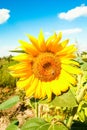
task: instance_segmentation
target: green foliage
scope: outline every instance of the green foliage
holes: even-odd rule
[[[12,122],[11,122],[7,128],[5,129],[8,130],[20,130],[17,125],[18,123],[18,121],[16,120]]]
[[[57,96],[55,97],[50,104],[55,105],[53,106],[66,107],[71,107],[69,108],[74,107],[78,106],[77,105],[77,103],[74,95],[70,89],[68,92],[61,94],[63,95]]]
[[[13,96],[13,97],[7,100],[1,104],[0,105],[0,110],[4,110],[12,107],[17,103],[19,102],[19,96]]]
[[[47,122],[42,119],[38,118],[34,118],[27,120],[25,124],[22,126],[21,130],[41,130],[48,129],[50,125],[51,124]]]
[[[67,130],[69,129],[62,124],[56,125],[58,124],[53,124],[53,126],[52,124],[48,130]]]
[[[33,119],[28,119],[20,129],[14,122],[10,123],[10,125],[5,129],[8,130],[68,130],[68,129],[64,124],[60,123],[54,123],[50,124],[52,123],[47,122],[44,120],[40,118],[31,118]],[[16,122],[18,122],[17,120]]]
[[[53,97],[52,101],[48,102],[47,99],[41,100],[36,99],[32,98],[29,100],[32,109],[35,110],[35,114],[40,117],[35,118],[31,118],[25,121],[25,122],[20,128],[17,126],[19,125],[14,122],[9,125],[6,130],[80,130],[81,124],[83,124],[87,123],[87,99],[84,98],[85,94],[87,97],[87,58],[86,58],[87,56],[82,56],[85,55],[87,55],[86,53],[83,53],[82,55],[78,55],[78,56],[75,60],[79,62],[80,66],[81,69],[83,73],[81,75],[77,75],[76,78],[77,82],[76,86],[74,86],[66,92],[64,93],[61,94],[63,95]],[[15,80],[17,80],[13,78],[9,75],[8,66],[14,64],[14,62],[9,58],[2,58],[0,61],[0,77],[1,77],[0,81],[0,85],[3,86],[15,86]],[[18,96],[14,96],[14,97],[4,102],[0,105],[0,110],[4,110],[10,108],[16,104],[19,100],[19,98]],[[38,114],[44,110],[44,105],[48,105],[47,112],[45,109],[44,113],[40,114]],[[83,126],[86,130],[87,126],[83,125],[82,130],[83,128]],[[55,113],[57,112],[56,116],[52,111],[55,111]],[[43,105],[41,109],[39,108],[43,103]],[[53,109],[50,108],[52,105]],[[62,117],[61,114],[61,110],[62,112]],[[50,110],[52,110],[51,112],[50,114]],[[42,109],[42,111],[40,110]],[[19,52],[20,54],[20,51]],[[57,108],[59,109],[56,109]]]
[[[7,57],[0,58],[0,86],[3,87],[9,86],[10,87],[15,87],[16,85],[16,79],[12,77],[9,73],[8,67],[11,65],[15,63],[11,58],[11,56]]]
[[[59,123],[61,124],[52,123],[52,124],[48,122],[47,122],[44,120],[40,118],[33,118],[28,120],[27,120],[25,124],[22,126],[21,130],[68,130],[67,127],[66,128],[63,124]]]
[[[16,125],[10,124],[12,125],[10,125],[5,129],[8,130],[20,130]]]
[[[83,62],[82,66],[81,64],[81,69],[85,71],[87,71],[87,62]]]
[[[82,122],[87,122],[87,101],[81,101],[79,105],[78,109],[77,113],[78,111],[79,120]]]

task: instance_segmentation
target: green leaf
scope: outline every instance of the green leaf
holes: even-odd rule
[[[17,120],[13,120],[11,123],[11,124],[16,125],[20,124],[19,123],[19,121]]]
[[[68,128],[62,124],[57,124],[59,125],[55,124],[53,126],[52,124],[48,130],[68,130]]]
[[[85,64],[81,65],[81,69],[85,71],[87,71],[87,63],[83,63]]]
[[[16,126],[19,124],[18,120],[13,120],[15,121],[12,121],[10,125],[5,129],[7,130],[21,130]]]
[[[84,108],[85,115],[87,118],[87,108]]]
[[[74,95],[70,89],[68,92],[61,94],[63,95],[57,96],[52,100],[50,104],[55,106],[64,107],[76,107],[77,105],[77,103]]]
[[[22,53],[26,53],[22,50],[11,50],[10,52]]]
[[[40,118],[33,118],[28,120],[27,120],[23,126],[22,126],[21,130],[48,130],[48,129],[50,125],[51,124],[47,122]]]
[[[81,101],[78,108],[78,112],[80,112],[82,109],[87,108],[87,101]]]
[[[84,110],[81,110],[78,114],[80,121],[83,122],[85,121],[85,115]]]
[[[66,127],[62,124],[56,125],[58,124],[51,124],[40,118],[33,118],[28,120],[27,120],[25,124],[22,126],[21,130],[68,130],[67,127]]]
[[[83,71],[83,75],[81,81],[83,84],[84,85],[87,81],[87,71]]]
[[[75,60],[81,64],[85,63],[84,62],[82,59],[82,57],[78,56]]]
[[[0,105],[0,110],[4,110],[12,107],[19,102],[19,96],[15,96],[7,100],[1,104]]]
[[[85,101],[81,101],[79,105],[77,113],[78,113],[79,119],[82,123],[83,122],[86,120],[87,116],[87,102]]]
[[[5,129],[8,130],[20,130],[16,125],[12,124],[11,124]]]

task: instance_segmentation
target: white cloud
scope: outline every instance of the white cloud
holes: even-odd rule
[[[73,29],[68,29],[57,31],[55,32],[57,33],[61,31],[62,33],[67,35],[72,34],[78,33],[82,32],[82,29],[80,28],[71,28]]]
[[[1,46],[0,57],[8,55],[9,51],[9,47],[7,46]]]
[[[75,34],[76,32],[76,34],[81,32],[84,31],[80,28],[71,28],[73,29],[69,29],[61,30],[63,29],[54,31],[57,33],[61,32],[66,35],[73,34]],[[47,36],[51,35],[53,34],[49,32],[45,32],[46,37]]]
[[[10,47],[6,45],[2,45],[4,46],[1,46],[0,51],[0,57],[12,55],[15,55],[15,53],[10,52],[10,50],[14,50],[16,47],[13,45],[10,46]]]
[[[2,8],[4,9],[0,9],[0,24],[2,24],[8,20],[10,17],[10,13],[9,15],[10,11],[11,10],[6,9]]]
[[[78,46],[79,53],[80,52],[86,51],[87,53],[87,44],[82,44],[84,45],[81,44],[79,45]]]
[[[45,32],[45,36],[46,35],[48,36],[52,34],[49,32]]]
[[[67,21],[73,20],[77,18],[82,16],[87,17],[87,6],[86,6],[83,4],[80,6],[70,10],[67,12],[63,12],[59,14],[58,15],[59,18],[62,19],[69,20]]]

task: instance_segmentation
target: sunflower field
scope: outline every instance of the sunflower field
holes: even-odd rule
[[[57,34],[55,33],[46,40],[42,31],[40,31],[38,38],[36,38],[28,33],[27,35],[29,42],[24,41],[19,39],[20,47],[15,50],[11,51],[18,54],[16,56],[12,56],[4,57],[0,58],[0,130],[86,130],[87,128],[87,52],[78,52],[78,48],[76,48],[75,44],[69,44],[69,39],[62,40],[62,33]]]

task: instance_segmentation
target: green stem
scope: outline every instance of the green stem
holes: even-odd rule
[[[39,112],[37,111],[39,111],[38,108],[39,104],[38,106],[38,102],[35,102],[35,112],[37,119],[38,117]]]
[[[73,122],[73,120],[77,112],[77,109],[79,108],[75,107],[74,107],[72,111],[71,116],[70,116],[68,121],[67,124],[68,129],[70,130],[71,126]]]
[[[77,80],[77,88],[76,95],[79,95],[80,90],[82,85],[81,80],[82,76],[80,75],[78,75]]]
[[[67,125],[67,126],[70,130],[74,117],[76,117],[79,105],[84,95],[86,90],[87,90],[87,84],[79,91],[81,92],[77,93],[77,95],[76,99],[78,103],[78,107],[74,108],[73,107],[72,114],[69,118]],[[79,87],[80,87],[80,86],[79,85]]]
[[[77,101],[79,104],[82,99],[84,95],[86,90],[87,90],[87,83],[81,90],[79,94],[77,96]]]
[[[73,118],[73,116],[70,116],[67,124],[68,129],[70,130],[72,124]]]

